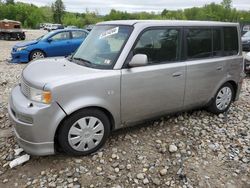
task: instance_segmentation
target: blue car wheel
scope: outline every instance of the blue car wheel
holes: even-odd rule
[[[31,52],[30,55],[30,61],[37,59],[45,58],[45,53],[43,51],[39,50],[35,50]]]

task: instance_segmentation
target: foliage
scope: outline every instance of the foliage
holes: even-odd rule
[[[66,12],[62,0],[57,0],[53,3],[51,7],[47,6],[42,7],[38,7],[32,4],[29,4],[18,2],[15,3],[13,0],[0,0],[0,19],[11,19],[21,21],[24,27],[29,28],[35,28],[41,23],[62,23],[65,25],[74,25],[80,27],[90,24],[94,24],[101,21],[114,20],[142,19],[168,19],[191,20],[213,20],[217,21],[240,22],[245,23],[250,22],[250,11],[240,11],[235,9],[231,7],[232,0],[224,0],[219,4],[212,3],[199,7],[188,8],[183,10],[171,10],[165,9],[160,13],[150,12],[146,12],[130,13],[116,10],[112,9],[109,14],[104,16],[100,16],[97,12],[90,12],[87,10],[83,13],[76,13]]]
[[[62,1],[63,0],[56,0],[55,3],[53,3],[51,7],[53,14],[53,18],[56,23],[60,23],[60,24],[62,23],[62,19],[65,9],[65,7]]]

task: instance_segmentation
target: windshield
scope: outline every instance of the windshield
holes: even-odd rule
[[[250,31],[246,32],[243,36],[244,37],[250,37]]]
[[[95,26],[86,39],[79,48],[73,56],[72,61],[76,60],[76,63],[92,67],[106,69],[112,69],[121,51],[132,31],[133,27],[129,26],[111,25],[101,25],[99,26]]]
[[[48,33],[44,35],[43,35],[36,39],[37,41],[46,39],[53,35],[55,35],[53,34],[57,32],[56,31],[52,31]]]

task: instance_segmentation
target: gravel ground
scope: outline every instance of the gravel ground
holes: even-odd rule
[[[28,162],[23,165],[10,169],[8,165],[10,161],[17,157],[14,154],[14,149],[18,148],[15,138],[12,136],[11,127],[7,114],[7,101],[10,90],[18,82],[18,78],[25,64],[8,64],[6,60],[10,53],[11,48],[17,41],[0,41],[0,134],[0,187],[102,187],[113,187],[117,188],[128,187],[216,187],[220,188],[223,187],[231,188],[238,187],[246,188],[250,187],[250,79],[245,79],[242,92],[239,100],[233,104],[227,116],[222,115],[216,116],[204,111],[195,111],[172,116],[163,117],[154,122],[150,122],[131,128],[120,130],[112,134],[102,150],[93,155],[82,157],[74,157],[62,155],[58,155],[45,157],[32,157]],[[27,31],[27,39],[33,39],[38,37],[44,33],[43,31]]]

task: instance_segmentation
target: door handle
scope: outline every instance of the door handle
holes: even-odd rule
[[[171,75],[174,77],[178,77],[182,76],[182,72],[176,72]]]
[[[216,69],[219,71],[223,69],[223,67],[222,66],[218,66]]]

